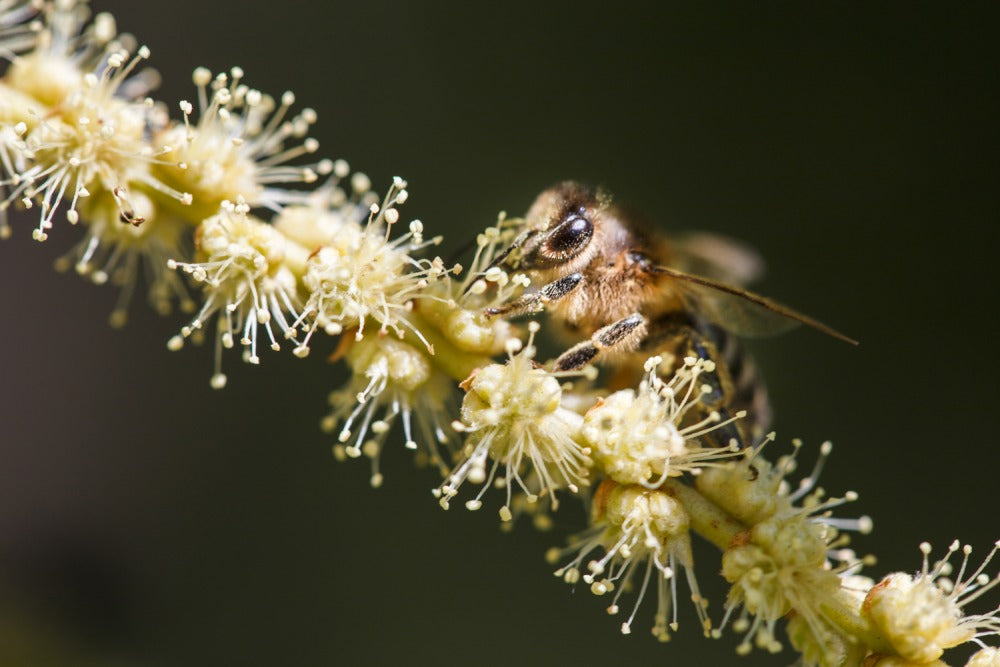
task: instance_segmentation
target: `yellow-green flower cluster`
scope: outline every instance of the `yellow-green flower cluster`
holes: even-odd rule
[[[337,356],[345,358],[355,373],[347,389],[332,394],[333,412],[323,423],[344,422],[338,442],[353,432],[359,442],[336,450],[351,456],[363,450],[373,457],[373,484],[379,480],[376,452],[393,417],[400,414],[408,445],[430,432],[429,458],[443,468],[451,462],[435,450],[447,437],[453,385],[501,348],[512,331],[507,322],[486,322],[477,304],[507,296],[512,285],[488,296],[479,283],[498,284],[496,272],[479,276],[505,236],[497,225],[461,286],[448,274],[462,270],[421,252],[441,239],[426,239],[421,221],[401,222],[400,207],[407,201],[406,181],[397,177],[383,198],[375,193],[366,174],[351,171],[345,160],[316,159],[320,144],[309,135],[318,115],[310,108],[294,111],[295,97],[290,91],[274,97],[247,86],[242,68],[213,74],[203,67],[194,70],[195,99],[168,105],[150,98],[159,76],[143,66],[152,54],[128,35],[120,34],[111,14],[92,14],[85,0],[0,0],[0,49],[12,61],[0,80],[0,236],[10,236],[9,209],[24,209],[35,216],[34,238],[43,242],[60,222],[84,227],[83,239],[55,264],[60,269],[73,269],[98,284],[113,283],[122,289],[110,321],[124,325],[132,293],[145,275],[150,303],[163,314],[177,304],[194,315],[167,344],[172,351],[210,336],[216,352],[211,386],[226,386],[221,360],[226,349],[239,347],[245,362],[258,364],[263,346],[306,358],[319,333],[340,339]],[[422,317],[417,303],[433,304]],[[179,109],[179,118],[171,118],[170,107]]]
[[[184,122],[171,121],[166,105],[149,97],[160,78],[154,70],[142,68],[152,54],[127,34],[119,34],[113,17],[103,12],[92,17],[86,2],[73,0],[27,2],[5,2],[0,8],[0,50],[12,60],[0,81],[0,236],[11,236],[10,208],[37,210],[33,239],[45,241],[58,223],[81,224],[86,228],[83,240],[56,264],[59,269],[73,268],[99,285],[110,282],[121,287],[121,296],[111,318],[113,325],[125,324],[129,299],[145,272],[150,302],[158,312],[168,312],[176,301],[187,311],[196,308],[181,280],[167,267],[167,259],[187,261],[194,229],[225,214],[223,202],[276,212],[284,205],[305,201],[314,194],[288,188],[288,184],[313,182],[335,170],[331,160],[291,166],[288,162],[318,149],[317,141],[305,136],[316,115],[308,109],[288,118],[294,95],[285,92],[280,102],[243,84],[240,68],[213,76],[201,67],[194,71],[200,111],[197,123],[192,123],[193,104],[180,102]]]
[[[383,485],[382,456],[395,425],[402,445],[441,473],[432,492],[446,510],[467,482],[479,488],[464,506],[480,510],[493,487],[505,495],[498,514],[508,530],[523,513],[544,529],[563,499],[578,499],[589,512],[589,525],[564,548],[548,553],[562,581],[610,598],[610,615],[631,597],[630,612],[619,628],[629,635],[647,594],[657,593],[651,633],[664,641],[680,628],[677,581],[682,568],[701,633],[718,638],[729,624],[744,636],[736,652],[780,651],[779,622],[805,665],[942,665],[943,651],[971,641],[981,648],[967,665],[1000,667],[1000,652],[986,645],[1000,634],[999,609],[972,615],[965,606],[997,587],[1000,576],[986,571],[997,548],[974,570],[969,564],[970,548],[956,543],[932,566],[927,545],[919,574],[892,573],[877,584],[860,573],[873,559],[856,557],[844,531],[870,532],[871,519],[835,519],[833,509],[858,497],[853,491],[830,499],[816,482],[832,446],[825,442],[813,471],[794,487],[788,481],[802,443],[774,463],[764,458],[765,442],[748,448],[713,445],[713,432],[747,415],[718,408],[717,359],[623,353],[616,358],[629,373],[601,375],[592,367],[566,373],[540,358],[539,323],[528,323],[526,336],[503,313],[537,311],[584,280],[576,272],[549,286],[531,284],[546,272],[513,273],[509,254],[539,229],[503,215],[476,238],[476,248],[467,268],[429,254],[441,237],[426,237],[423,221],[403,222],[400,209],[409,198],[406,181],[396,177],[382,197],[343,160],[324,159],[311,132],[318,115],[287,91],[275,97],[247,86],[243,69],[193,71],[194,99],[166,105],[151,98],[159,76],[145,65],[151,54],[104,13],[92,14],[85,0],[0,0],[0,56],[10,62],[0,78],[0,239],[12,235],[22,218],[33,219],[32,238],[44,242],[62,223],[83,228],[82,239],[55,266],[121,288],[111,324],[124,325],[132,295],[144,275],[149,302],[162,314],[179,305],[189,319],[166,344],[173,351],[210,336],[216,353],[210,385],[221,390],[228,380],[221,367],[226,350],[240,348],[244,362],[258,365],[263,347],[307,359],[332,336],[330,360],[344,360],[350,378],[329,395],[330,413],[321,421],[338,459],[368,458],[372,487]],[[698,569],[721,573],[730,586],[721,624],[714,627],[694,573],[693,533],[720,549],[721,560]],[[635,388],[617,381],[643,373]],[[950,559],[960,550],[964,554],[956,574]],[[607,345],[599,335],[591,350]]]
[[[683,566],[701,626],[707,635],[711,625],[706,612],[707,602],[701,595],[694,573],[694,562],[690,540],[690,519],[682,503],[666,491],[635,484],[622,485],[607,477],[595,493],[593,508],[593,526],[575,539],[567,549],[553,549],[546,555],[553,564],[572,552],[576,554],[572,561],[556,570],[555,575],[574,586],[582,579],[597,597],[615,593],[607,611],[610,615],[617,615],[623,593],[634,590],[639,579],[638,592],[630,614],[620,627],[622,634],[630,634],[633,621],[650,586],[656,590],[657,607],[651,632],[660,641],[669,641],[671,632],[679,628],[676,604],[678,568]],[[602,552],[601,556],[582,563],[595,551]]]
[[[1000,584],[1000,574],[990,574],[985,571],[1000,548],[1000,543],[995,544],[984,560],[974,569],[970,567],[971,545],[962,545],[956,540],[951,544],[943,557],[931,566],[928,561],[932,546],[926,543],[920,544],[923,560],[921,571],[915,575],[896,573],[888,575],[870,589],[862,604],[862,613],[892,646],[893,653],[913,664],[931,664],[942,656],[945,650],[972,641],[981,643],[983,637],[996,637],[1000,631],[1000,607],[984,614],[966,614],[963,608]],[[978,653],[969,664],[978,661],[989,665],[988,659],[996,660],[996,650]],[[959,569],[955,574],[951,559],[958,552],[963,553]]]
[[[506,491],[506,501],[499,511],[502,521],[510,521],[512,493],[516,490],[523,492],[530,504],[546,496],[557,506],[556,490],[565,489],[572,493],[589,484],[590,450],[579,443],[578,433],[582,420],[579,414],[562,406],[562,388],[559,377],[534,363],[537,350],[533,339],[539,328],[537,323],[531,323],[529,340],[523,347],[518,339],[510,339],[507,346],[508,360],[506,364],[491,364],[474,371],[462,385],[467,391],[462,407],[462,420],[455,424],[455,429],[467,435],[460,462],[435,492],[445,510],[465,480],[482,486],[477,496],[465,504],[469,510],[479,509],[486,490],[496,482]]]

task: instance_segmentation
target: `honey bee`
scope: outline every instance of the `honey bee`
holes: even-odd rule
[[[750,426],[740,422],[716,434],[727,441],[735,438],[741,446],[768,426],[770,411],[765,389],[752,361],[734,336],[760,336],[781,333],[801,323],[856,346],[857,342],[820,322],[739,286],[760,275],[762,264],[753,252],[723,238],[705,235],[673,240],[650,230],[634,212],[613,202],[607,194],[575,182],[563,182],[541,193],[530,208],[515,239],[492,263],[506,270],[524,272],[540,287],[509,304],[487,310],[487,316],[514,315],[545,310],[572,336],[589,338],[566,351],[553,362],[554,371],[576,370],[596,361],[616,360],[614,384],[632,384],[649,355],[662,355],[667,373],[684,357],[698,357],[715,362],[716,371],[707,382],[712,390],[703,398],[703,410],[719,412],[724,419],[744,409],[752,416]]]

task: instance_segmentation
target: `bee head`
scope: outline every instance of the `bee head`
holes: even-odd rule
[[[589,262],[593,254],[593,242],[599,230],[601,216],[608,203],[608,197],[601,193],[579,183],[567,181],[559,184],[543,192],[538,196],[526,215],[525,228],[508,249],[498,256],[495,263],[511,269],[526,271],[560,269],[559,273],[575,271]]]

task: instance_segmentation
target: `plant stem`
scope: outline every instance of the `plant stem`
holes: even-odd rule
[[[690,518],[692,529],[724,552],[738,535],[747,531],[747,527],[713,503],[692,487],[674,479],[668,479],[661,488],[676,498],[682,503]]]

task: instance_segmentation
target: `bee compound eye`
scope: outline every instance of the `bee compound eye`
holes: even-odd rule
[[[546,250],[551,254],[564,257],[575,255],[583,248],[593,235],[594,228],[592,222],[582,214],[574,212],[561,222],[551,233],[546,242]]]

